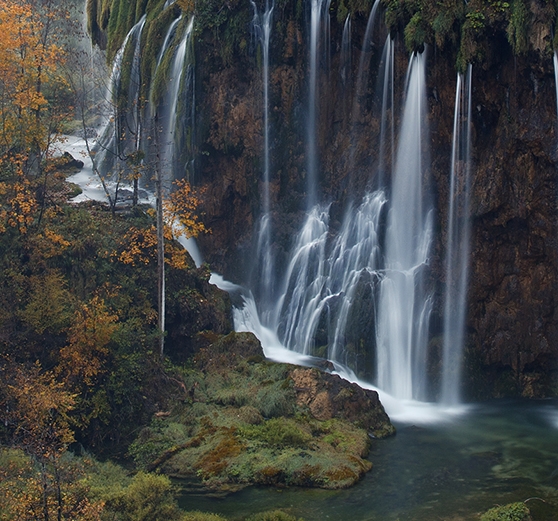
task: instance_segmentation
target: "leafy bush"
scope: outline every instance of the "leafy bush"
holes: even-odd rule
[[[105,509],[106,519],[115,519],[121,521],[167,521],[178,520],[182,517],[174,498],[172,486],[169,477],[141,472],[132,479],[131,484],[106,502]]]

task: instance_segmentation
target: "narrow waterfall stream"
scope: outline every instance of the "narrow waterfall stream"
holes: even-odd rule
[[[257,245],[256,249],[257,267],[257,276],[261,286],[261,298],[270,301],[273,284],[274,265],[271,250],[271,238],[272,234],[270,208],[270,183],[271,179],[270,144],[269,89],[269,51],[274,7],[274,3],[267,0],[264,12],[260,13],[255,3],[252,2],[254,13],[252,24],[256,39],[261,48],[263,61],[262,66],[264,129],[264,162],[262,204],[262,214],[260,218],[257,233]]]
[[[190,71],[190,65],[193,59],[191,51],[191,39],[194,21],[192,16],[185,29],[174,55],[169,73],[170,77],[167,94],[165,98],[164,106],[159,108],[160,113],[157,118],[157,124],[162,130],[161,153],[161,161],[165,171],[172,172],[172,176],[180,177],[182,166],[178,158],[180,142],[177,135],[179,126],[183,124],[180,118],[186,111],[179,111],[179,103],[182,96],[188,98],[188,93],[193,92],[192,79],[185,72]],[[173,179],[166,179],[169,183]],[[166,190],[171,188],[167,185]]]
[[[432,298],[424,283],[424,272],[428,264],[432,234],[432,211],[423,182],[424,175],[428,168],[428,155],[425,149],[425,140],[428,130],[426,126],[425,66],[426,62],[424,54],[416,54],[411,57],[407,80],[407,90],[392,184],[386,236],[385,274],[380,284],[377,339],[377,386],[399,399],[425,400],[427,396],[426,377],[428,332]]]
[[[471,105],[472,83],[472,66],[469,65],[466,75],[458,74],[457,80],[452,149],[448,219],[448,236],[446,256],[446,287],[444,309],[443,362],[441,397],[442,402],[448,404],[460,403],[460,392],[461,372],[467,303],[467,291],[470,249],[470,219],[471,149]]]
[[[319,166],[318,157],[317,136],[319,85],[318,78],[320,65],[319,54],[320,36],[322,33],[322,23],[324,16],[324,8],[328,3],[324,0],[310,0],[311,7],[309,41],[308,89],[307,144],[306,142],[307,152],[307,208],[311,210],[317,202],[318,194],[318,170]]]

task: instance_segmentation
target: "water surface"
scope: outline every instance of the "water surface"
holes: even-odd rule
[[[279,508],[310,521],[395,521],[470,520],[479,519],[479,514],[494,506],[516,501],[526,501],[535,520],[558,520],[558,400],[540,401],[499,401],[470,407],[467,413],[436,424],[414,424],[395,422],[398,432],[394,438],[373,441],[370,457],[374,467],[359,484],[347,490],[333,491],[309,489],[252,487],[221,499],[186,494],[180,503],[183,508],[215,512],[234,518],[265,510]]]

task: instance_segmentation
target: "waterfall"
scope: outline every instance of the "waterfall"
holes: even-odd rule
[[[318,93],[319,47],[319,38],[322,18],[324,10],[324,5],[328,5],[326,0],[311,0],[311,5],[309,55],[308,113],[307,126],[307,141],[306,145],[307,149],[307,208],[311,210],[317,202],[318,181],[317,176],[318,163],[317,150],[317,107],[319,92]],[[330,15],[326,10],[326,16]]]
[[[114,59],[107,91],[107,99],[109,100],[111,116],[107,120],[102,131],[92,150],[96,155],[95,159],[96,167],[102,175],[114,174],[113,170],[120,155],[121,145],[120,113],[117,100],[121,85],[121,76],[124,54],[129,43],[135,46],[132,67],[131,81],[134,78],[133,87],[126,98],[128,100],[135,100],[136,106],[139,93],[139,48],[142,32],[146,19],[145,14],[132,28],[126,36]],[[132,114],[137,118],[137,112],[133,109]],[[133,126],[137,130],[137,124]]]
[[[175,33],[177,25],[181,21],[183,14],[181,13],[171,24],[168,29],[166,34],[162,45],[158,55],[157,59],[156,70],[161,64],[162,58],[168,49],[171,41]]]
[[[266,7],[263,13],[259,13],[256,4],[252,1],[254,11],[253,26],[256,38],[261,46],[263,59],[262,68],[263,96],[264,126],[264,162],[262,215],[260,219],[257,242],[257,253],[256,257],[259,263],[258,272],[263,297],[269,300],[271,296],[272,286],[273,262],[271,251],[271,227],[270,204],[270,134],[269,111],[269,52],[272,17],[275,3],[266,0]]]
[[[378,11],[381,3],[380,0],[376,0],[371,9],[362,43],[355,84],[353,98],[351,113],[351,122],[352,126],[351,135],[351,144],[349,152],[349,169],[351,172],[351,179],[356,167],[356,156],[357,152],[355,144],[358,138],[355,134],[356,129],[360,127],[359,123],[365,111],[365,105],[364,101],[367,90],[372,49],[373,47],[373,39],[374,27],[376,23]]]
[[[376,22],[378,10],[381,2],[376,0],[371,10],[368,20],[363,40],[362,45],[357,76],[354,111],[356,111],[360,100],[359,99],[367,89],[363,89],[363,83],[367,78],[370,61],[370,53],[372,49],[373,41],[373,30]]]
[[[158,123],[162,129],[162,141],[160,145],[160,155],[164,170],[170,172],[173,177],[180,176],[182,165],[179,157],[180,149],[180,143],[178,143],[179,122],[183,122],[177,117],[186,113],[180,106],[181,95],[185,97],[188,92],[193,92],[193,82],[191,62],[191,40],[194,18],[193,16],[189,22],[174,55],[170,70],[167,94],[165,98],[165,105],[161,110]],[[189,74],[184,78],[184,71],[187,66]]]
[[[378,174],[377,185],[383,188],[385,180],[385,175],[388,171],[389,165],[390,174],[394,164],[393,157],[395,145],[394,110],[394,45],[390,35],[388,35],[385,43],[380,66],[381,72],[379,79],[380,86],[378,90],[382,92],[382,103],[380,127]]]
[[[330,227],[330,207],[317,205],[310,211],[303,226],[296,239],[285,275],[280,296],[273,307],[263,314],[265,327],[275,332],[281,344],[294,351],[306,355],[314,355],[316,346],[316,331],[321,324],[327,324],[327,351],[319,354],[342,364],[348,363],[344,350],[347,324],[355,302],[355,293],[361,286],[374,286],[380,264],[380,249],[379,230],[382,213],[386,200],[383,191],[365,195],[359,207],[352,207],[346,212],[344,222],[334,239]]]
[[[326,283],[325,256],[329,222],[329,208],[323,208],[317,205],[309,213],[303,227],[296,240],[284,280],[282,292],[273,314],[273,326],[277,330],[282,343],[288,348],[303,354],[311,354],[314,343],[314,335],[323,306],[322,292]]]
[[[461,365],[467,304],[466,300],[470,245],[470,224],[469,211],[471,162],[470,157],[471,127],[471,98],[472,66],[469,64],[465,79],[461,73],[457,77],[452,148],[446,260],[446,284],[444,312],[443,356],[441,398],[442,403],[450,405],[459,403],[459,388],[461,377]]]
[[[432,297],[425,287],[425,269],[427,265],[432,233],[432,215],[423,181],[424,176],[428,169],[428,158],[423,149],[428,133],[426,125],[425,55],[415,53],[411,59],[407,76],[406,97],[392,182],[386,236],[385,271],[380,287],[378,311],[377,348],[377,383],[379,387],[399,399],[415,399],[424,400],[426,396],[427,343]]]
[[[352,307],[355,302],[355,293],[362,283],[372,287],[377,277],[381,259],[379,231],[382,213],[386,200],[383,190],[371,194],[367,194],[358,209],[350,208],[346,215],[345,219],[334,245],[329,261],[330,268],[328,276],[331,285],[330,293],[339,296],[337,300],[337,312],[334,318],[332,330],[333,334],[329,342],[329,359],[347,365],[348,361],[344,349],[346,342],[345,334],[348,320]]]
[[[351,16],[349,12],[346,18],[344,25],[342,36],[340,66],[340,74],[343,87],[345,89],[347,88],[347,84],[351,70],[351,64],[352,60],[351,51]]]
[[[132,150],[136,152],[139,148],[141,132],[141,108],[140,97],[141,79],[140,75],[141,53],[141,36],[146,19],[145,14],[140,21],[140,25],[137,36],[135,38],[135,44],[130,74],[130,82],[128,88],[127,100],[128,104],[125,120],[125,124],[126,128],[125,133],[131,135],[132,141]]]

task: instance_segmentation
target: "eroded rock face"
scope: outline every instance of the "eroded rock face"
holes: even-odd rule
[[[290,376],[293,381],[299,406],[307,406],[314,417],[319,420],[324,421],[337,417],[353,422],[371,432],[375,437],[380,438],[395,434],[395,429],[391,424],[380,402],[376,391],[366,390],[335,375],[322,372],[317,369],[299,368],[291,370]]]
[[[556,95],[549,27],[550,4],[533,0],[527,4],[530,11],[529,53],[514,57],[503,26],[495,25],[478,64],[473,65],[472,136],[473,172],[471,258],[465,357],[465,396],[476,397],[521,395],[538,396],[554,395],[558,366],[558,318],[555,299],[558,289],[556,178],[557,174]],[[206,186],[205,221],[213,233],[200,238],[200,245],[213,269],[238,282],[249,281],[254,229],[261,211],[264,135],[261,57],[249,44],[229,61],[222,59],[220,33],[208,29],[196,37],[196,155],[197,182]],[[377,70],[386,33],[379,22],[372,49],[361,55],[368,13],[352,13],[352,63],[343,80],[341,54],[343,24],[332,15],[330,21],[330,59],[318,74],[319,94],[316,138],[319,160],[319,191],[323,200],[332,201],[331,214],[332,229],[340,226],[346,202],[374,187],[381,122],[378,117]],[[279,268],[287,262],[292,239],[304,218],[307,162],[308,60],[308,33],[304,18],[292,2],[275,11],[271,43],[269,101],[271,160],[270,200],[276,264]],[[447,41],[443,47],[427,48],[428,111],[431,134],[431,184],[436,203],[435,236],[428,273],[435,295],[431,327],[432,336],[430,362],[432,375],[439,375],[440,348],[448,219],[447,215],[458,46]],[[401,34],[394,34],[396,95],[394,121],[398,129],[403,88],[409,57]],[[353,356],[362,358],[370,374],[374,374],[373,335],[352,333]],[[362,55],[365,69],[361,86],[355,87]]]
[[[473,161],[471,261],[466,340],[464,395],[474,397],[522,395],[540,396],[553,395],[558,356],[558,319],[555,296],[558,290],[556,175],[556,98],[552,56],[543,52],[515,58],[501,35],[494,39],[500,50],[483,66],[473,68]],[[215,163],[208,160],[207,169],[220,174],[212,182],[214,227],[217,232],[205,239],[204,248],[217,269],[240,279],[238,265],[247,266],[252,229],[258,215],[260,182],[255,165],[261,159],[262,133],[262,114],[247,109],[261,103],[261,79],[254,73],[251,87],[231,87],[238,106],[247,108],[242,131],[242,152],[238,157],[224,156]],[[270,77],[274,159],[271,191],[274,229],[279,230],[277,251],[286,257],[291,238],[298,230],[300,204],[304,197],[305,159],[300,115],[305,96],[303,85],[305,53],[302,47],[301,28],[293,21],[288,22],[285,39],[277,42]],[[379,123],[365,97],[355,106],[339,82],[332,81],[320,93],[320,121],[318,144],[322,165],[321,188],[326,198],[334,201],[333,213],[342,207],[348,192],[362,193],[373,170]],[[431,260],[431,280],[436,289],[432,326],[433,337],[441,333],[445,270],[445,248],[447,237],[447,215],[456,73],[452,57],[438,54],[428,62],[428,100],[431,124],[432,188],[437,200],[437,232]],[[396,57],[397,78],[401,81],[407,62],[405,50],[399,45]],[[230,122],[213,120],[212,136],[230,131]],[[431,359],[434,367],[441,355],[433,341]],[[332,54],[332,72],[338,62],[339,54]],[[357,125],[348,124],[356,116]],[[349,155],[349,142],[355,148]],[[355,23],[357,33],[363,26]],[[238,73],[228,72],[233,79]]]
[[[558,342],[558,319],[555,296],[558,291],[556,177],[556,96],[550,56],[533,56],[515,61],[510,57],[487,71],[478,70],[478,86],[474,93],[475,127],[474,179],[472,204],[473,224],[469,320],[469,345],[482,370],[487,369],[489,385],[482,390],[483,394],[503,395],[544,396],[553,393],[551,381],[556,369]],[[472,370],[470,376],[477,384],[482,378]]]

